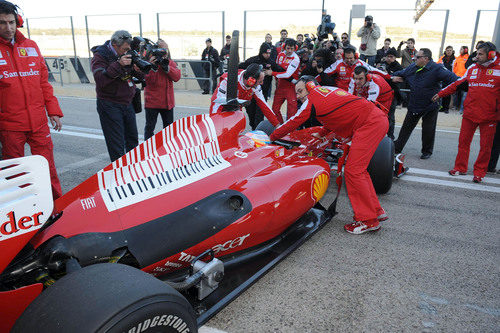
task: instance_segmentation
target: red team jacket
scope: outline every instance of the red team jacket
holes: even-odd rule
[[[291,132],[297,128],[310,117],[311,113],[314,113],[316,117],[324,126],[320,135],[325,136],[328,132],[333,131],[338,139],[347,139],[351,138],[355,130],[361,126],[367,118],[371,111],[375,106],[370,102],[358,96],[354,96],[339,88],[326,86],[324,87],[317,87],[309,93],[306,100],[296,114],[275,130],[270,137],[271,140],[276,140]],[[380,109],[376,108],[380,113]]]
[[[352,77],[350,82],[348,92],[354,95],[362,97],[368,100],[374,102],[376,101],[382,105],[386,110],[382,109],[383,111],[387,113],[391,106],[393,99],[394,95],[394,91],[384,78],[376,74],[371,74],[371,80],[367,81],[364,86],[358,87],[355,83],[355,81]]]
[[[390,80],[390,75],[371,66],[365,62],[358,59],[352,66],[348,66],[343,60],[339,60],[334,63],[323,72],[330,76],[335,75],[335,82],[336,86],[342,89],[347,91],[349,86],[350,81],[353,75],[354,69],[358,66],[363,66],[368,69],[369,72],[378,74],[386,79]],[[318,76],[315,78],[320,82],[321,78]]]
[[[156,72],[152,71],[145,77],[146,85],[144,97],[145,97],[145,107],[150,108],[171,109],[175,107],[175,99],[174,95],[173,82],[177,82],[181,77],[181,71],[177,68],[177,64],[171,59],[169,59],[169,70],[167,74],[161,67]]]
[[[292,83],[292,80],[298,80],[299,78],[300,57],[294,52],[290,57],[286,56],[285,52],[282,52],[277,55],[276,63],[280,66],[285,69],[285,72],[274,72],[271,74],[278,79],[278,88],[283,87],[294,87],[294,83]]]
[[[257,105],[262,111],[266,118],[271,122],[273,126],[277,126],[279,123],[277,118],[273,111],[269,107],[266,102],[262,92],[262,89],[260,85],[253,87],[245,87],[243,79],[243,70],[241,70],[238,76],[238,99],[250,101],[252,98],[256,100]],[[215,100],[226,100],[227,90],[227,73],[224,79],[220,82],[211,99],[211,104],[209,113],[214,114],[222,111],[222,104]]]
[[[14,44],[0,37],[0,130],[15,131],[36,131],[48,123],[47,116],[64,116],[53,93],[53,88],[48,82],[48,71],[44,60],[36,43],[24,37],[21,32],[16,31]]]
[[[481,65],[476,63],[467,68],[465,74],[461,78],[444,88],[438,93],[439,97],[445,97],[453,94],[461,83],[468,82],[468,91],[467,96],[464,102],[464,108],[463,117],[477,123],[486,122],[497,122],[500,111],[498,108],[500,105],[500,64],[498,60],[498,52],[495,58]]]

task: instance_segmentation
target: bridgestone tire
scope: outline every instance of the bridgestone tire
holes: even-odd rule
[[[238,89],[237,88],[238,73],[239,57],[239,51],[238,47],[239,43],[239,31],[235,30],[232,35],[232,39],[231,41],[229,58],[228,63],[228,70],[227,93],[227,101],[237,98]]]
[[[380,143],[369,164],[368,171],[372,180],[375,190],[379,194],[384,194],[388,192],[392,185],[394,165],[394,143],[392,139],[388,137],[384,137]]]
[[[197,332],[197,325],[193,309],[183,296],[165,283],[137,269],[128,266],[117,264],[96,264],[82,269],[63,277],[45,291],[31,303],[15,324],[12,331],[25,333],[38,332],[70,332],[74,333],[105,332],[127,332],[131,333],[144,332],[175,332],[180,333]]]
[[[271,134],[275,129],[275,127],[267,120],[263,120],[257,125],[256,130],[260,130],[264,132],[268,135],[272,135]]]

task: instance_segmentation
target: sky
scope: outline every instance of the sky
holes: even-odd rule
[[[143,25],[152,29],[156,27],[156,20],[155,13],[160,12],[205,11],[225,11],[226,31],[243,28],[243,10],[321,9],[322,0],[294,0],[280,1],[258,0],[247,1],[229,0],[224,1],[210,0],[167,1],[155,0],[83,0],[79,1],[57,0],[19,0],[14,2],[24,11],[24,17],[75,16],[75,26],[83,25],[83,16],[87,15],[119,13],[143,13]],[[451,9],[448,31],[459,33],[473,33],[477,10],[499,10],[499,0],[468,1],[462,0],[436,0],[430,9]],[[389,8],[408,9],[414,9],[415,0],[377,0],[353,1],[325,0],[325,7],[332,16],[333,21],[337,23],[338,30],[347,30],[348,26],[349,10],[353,4],[366,4],[366,9],[385,9]],[[492,34],[496,16],[496,12],[484,12],[481,17],[480,32]],[[387,20],[397,19],[402,14],[397,12],[376,12],[383,20],[380,24]],[[177,15],[178,19],[168,15],[171,21],[175,26],[190,20],[188,15]],[[261,14],[262,20],[270,23],[275,15],[287,15],[287,12],[275,12],[271,14]],[[429,13],[423,15],[435,15],[438,29],[442,29],[443,13]],[[221,20],[214,14],[203,16],[211,20]],[[259,13],[251,13],[253,22],[258,20]],[[313,20],[313,13],[304,16],[305,21]],[[199,18],[203,21],[202,15],[192,15],[195,21]],[[377,22],[377,15],[374,15],[374,21]],[[132,20],[136,22],[135,18],[124,18]],[[432,23],[429,28],[436,28]],[[316,21],[320,21],[320,13]]]

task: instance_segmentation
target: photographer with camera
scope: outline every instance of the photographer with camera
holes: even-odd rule
[[[163,129],[173,122],[175,102],[174,95],[173,82],[180,81],[181,73],[176,64],[171,58],[169,49],[167,44],[164,40],[159,39],[149,60],[158,67],[156,71],[152,71],[144,77],[146,82],[145,95],[145,112],[146,122],[144,130],[144,141],[153,136],[158,116],[159,114],[162,117]]]
[[[91,67],[96,85],[97,103],[97,110],[105,139],[108,152],[112,162],[119,158],[138,145],[138,135],[135,110],[132,105],[132,101],[136,93],[136,89],[133,79],[144,80],[144,74],[135,63],[139,60],[133,56],[131,50],[132,37],[130,33],[124,30],[115,31],[110,39],[102,45],[91,48],[94,55],[91,62]],[[146,61],[141,65],[147,65]]]
[[[361,37],[360,54],[360,60],[365,61],[370,65],[373,66],[375,65],[375,60],[377,52],[376,47],[377,41],[381,36],[380,29],[373,21],[373,16],[369,15],[365,17],[364,26],[360,28],[356,36]]]

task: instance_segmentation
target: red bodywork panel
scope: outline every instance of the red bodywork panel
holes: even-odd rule
[[[287,139],[302,143],[291,149],[272,144],[260,146],[249,137],[241,134],[245,128],[245,118],[242,111],[210,115],[198,115],[180,119],[82,183],[55,202],[55,212],[62,212],[62,216],[54,223],[34,236],[30,243],[36,248],[55,236],[69,238],[84,233],[109,233],[118,232],[141,225],[170,214],[201,200],[218,191],[230,189],[242,193],[251,203],[251,211],[212,236],[195,245],[141,269],[154,275],[166,274],[187,266],[193,258],[208,249],[213,249],[217,257],[246,249],[265,242],[279,235],[313,207],[326,191],[330,176],[330,168],[323,159],[315,157],[328,145],[312,138],[310,133],[319,132],[319,128],[312,128],[292,133]],[[41,290],[38,284],[6,293],[0,293],[0,313],[8,318],[3,327],[9,327]],[[172,181],[159,186],[155,179],[161,173],[166,176],[169,169]],[[180,171],[188,173],[189,169],[195,171],[181,177]]]

